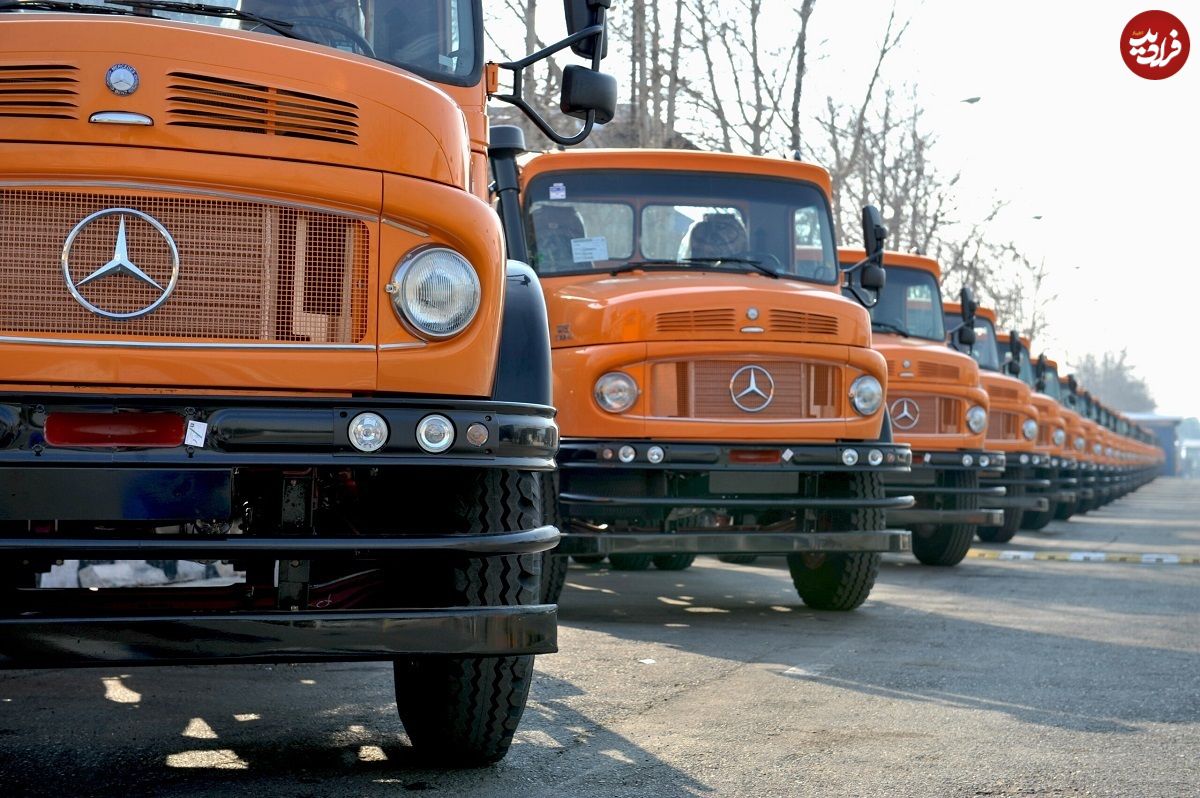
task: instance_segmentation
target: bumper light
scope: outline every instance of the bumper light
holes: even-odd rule
[[[1026,440],[1033,441],[1037,438],[1038,430],[1038,424],[1036,420],[1032,419],[1026,419],[1022,425],[1022,434]]]
[[[975,434],[981,434],[986,430],[988,421],[987,412],[985,409],[977,405],[970,408],[966,414],[966,419],[967,425],[970,431]]]
[[[662,447],[658,446],[651,446],[647,451],[647,459],[650,463],[655,464],[662,463],[665,458],[665,453]]]
[[[455,438],[455,432],[452,422],[446,417],[437,414],[424,417],[418,424],[416,430],[417,441],[421,448],[430,453],[440,453],[446,451],[453,445]]]
[[[445,338],[458,334],[468,326],[475,316],[480,305],[481,291],[479,280],[475,270],[463,256],[453,250],[441,247],[425,247],[417,250],[402,260],[393,273],[392,281],[386,288],[401,319],[422,337],[436,339]]]
[[[380,449],[386,444],[389,432],[386,421],[377,414],[368,412],[357,415],[350,422],[348,429],[348,434],[351,444],[361,452],[374,452]]]
[[[489,436],[489,432],[487,428],[484,424],[476,422],[471,424],[468,428],[465,437],[467,442],[471,445],[477,447],[483,447],[488,442]]]
[[[636,451],[631,445],[623,445],[618,452],[618,459],[623,463],[632,463],[636,457]]]
[[[882,405],[884,396],[883,388],[877,379],[869,375],[863,375],[854,380],[851,386],[849,395],[855,411],[861,415],[868,416],[877,412]]]
[[[629,410],[636,401],[638,394],[638,385],[632,377],[622,372],[610,372],[602,376],[597,380],[594,390],[594,398],[601,408],[610,413],[620,413]]]
[[[841,457],[843,464],[848,467],[851,467],[857,464],[859,460],[859,455],[856,449],[847,449],[842,452]]]
[[[974,462],[974,457],[970,454],[963,454],[961,460],[963,467],[968,467],[972,466]]]
[[[980,467],[984,468],[988,467],[991,461],[987,455],[981,455],[979,458],[979,463]]]
[[[868,453],[867,458],[868,464],[872,466],[878,466],[882,464],[883,460],[883,454],[880,450],[872,449]]]
[[[1030,460],[1029,455],[1022,453],[1019,457],[1019,461],[1021,465],[1025,465],[1029,464]]]

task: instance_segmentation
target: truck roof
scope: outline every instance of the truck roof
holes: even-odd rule
[[[994,326],[998,320],[993,309],[981,307],[977,309],[977,316],[990,320]],[[961,314],[962,306],[957,303],[944,302],[943,305],[944,312],[952,314]]]
[[[543,173],[568,170],[581,170],[590,169],[707,172],[763,176],[810,182],[819,186],[828,197],[833,193],[829,172],[817,165],[782,158],[687,150],[628,149],[583,149],[542,153],[531,159],[522,167],[522,179],[526,182]]]
[[[940,281],[941,275],[940,266],[935,259],[920,255],[891,251],[884,251],[883,264],[885,268],[889,266],[896,266],[921,269],[932,274]],[[839,255],[844,261],[848,256],[850,260],[857,261],[867,257],[864,249],[839,247]]]

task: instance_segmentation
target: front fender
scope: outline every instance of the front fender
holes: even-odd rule
[[[535,272],[527,264],[510,260],[507,265],[505,295],[498,362],[493,385],[492,398],[498,401],[553,405],[551,351],[546,306],[541,284]]]

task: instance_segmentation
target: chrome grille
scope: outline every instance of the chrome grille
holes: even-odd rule
[[[342,100],[260,84],[187,72],[174,72],[169,74],[168,125],[300,138],[347,144],[357,144],[358,117],[356,105]]]
[[[841,369],[834,365],[796,361],[752,360],[694,360],[656,363],[651,366],[650,393],[650,412],[653,417],[752,421],[815,420],[841,417]],[[747,365],[756,365],[768,371],[774,381],[774,393],[770,404],[759,412],[750,413],[738,407],[733,401],[730,386],[734,373]]]
[[[917,421],[912,427],[902,428],[904,422],[897,420],[895,410],[892,414],[894,430],[902,438],[906,435],[959,435],[964,428],[962,420],[963,412],[962,401],[956,398],[927,394],[896,394],[889,391],[886,404],[891,408],[895,408],[902,399],[909,399],[916,403],[919,412]]]
[[[7,256],[0,260],[0,332],[197,339],[265,342],[339,344],[359,342],[366,335],[370,240],[366,223],[333,214],[241,200],[42,189],[0,189],[0,245]],[[89,311],[70,295],[61,263],[64,244],[73,228],[90,214],[110,208],[131,208],[157,219],[173,236],[181,258],[177,289],[159,309],[129,321],[108,319]],[[113,214],[99,219],[80,230],[68,258],[71,277],[75,285],[112,259],[121,217],[125,219],[130,260],[164,288],[170,279],[172,265],[169,248],[152,226],[136,216]],[[113,312],[129,312],[144,308],[161,295],[157,289],[127,275],[114,274],[77,288],[88,302]]]
[[[0,65],[0,118],[35,118],[72,120],[77,118],[77,68],[69,65],[51,64],[34,64],[30,65]]]

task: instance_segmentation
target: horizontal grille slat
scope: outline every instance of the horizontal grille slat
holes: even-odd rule
[[[78,118],[76,68],[68,65],[36,64],[32,65],[0,65],[0,118],[36,118],[72,120]]]
[[[193,73],[173,72],[168,99],[168,125],[310,139],[343,144],[356,144],[358,136],[358,107],[350,102],[298,91]]]
[[[841,417],[841,368],[831,364],[797,361],[723,359],[660,362],[652,365],[649,390],[651,416],[663,418],[758,421],[790,421],[829,419]],[[735,404],[731,387],[736,373],[748,366],[754,366],[770,375],[769,380],[758,375],[756,386],[771,397],[770,402],[758,409],[764,398],[756,393],[742,398],[743,403],[757,411],[750,412]],[[739,382],[734,387],[739,393],[746,387]]]
[[[707,309],[666,312],[658,314],[656,321],[656,329],[659,333],[680,332],[734,332],[737,314],[731,309]]]
[[[770,328],[772,332],[811,335],[823,335],[836,336],[839,332],[838,318],[831,316],[784,309],[772,309],[769,314]]]
[[[0,334],[91,335],[119,338],[152,338],[247,342],[341,344],[360,342],[366,335],[370,240],[367,224],[337,215],[246,200],[88,192],[63,189],[0,189],[0,242],[7,256],[0,261]],[[137,210],[161,222],[176,242],[181,263],[177,285],[167,302],[146,315],[122,321],[94,314],[71,295],[60,260],[70,231],[92,213],[117,208]],[[110,312],[133,313],[153,303],[163,292],[129,274],[114,273],[79,287],[81,281],[114,259],[121,218],[125,220],[129,259],[163,288],[171,280],[172,260],[166,240],[143,218],[127,213],[104,216],[81,229],[72,245],[68,264],[72,281],[87,301]]]

